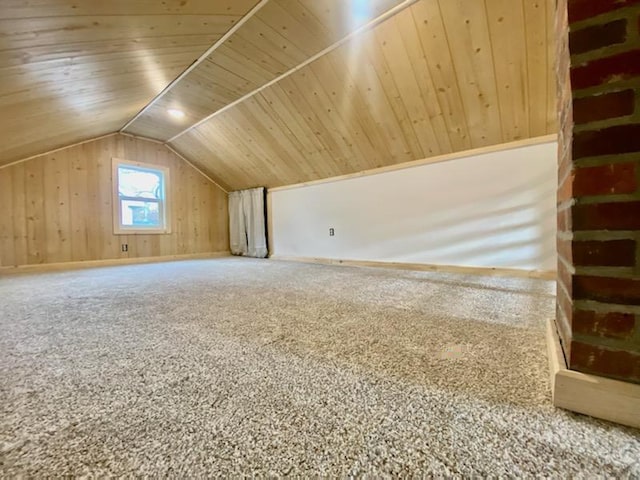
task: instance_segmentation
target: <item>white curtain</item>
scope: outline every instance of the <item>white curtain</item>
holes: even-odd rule
[[[235,255],[241,255],[262,258],[266,257],[268,253],[265,231],[264,188],[257,188],[233,192],[229,193],[230,244],[231,252]]]
[[[247,253],[247,239],[244,219],[243,204],[240,190],[235,192],[230,192],[228,198],[230,241],[230,248],[233,255],[243,255]]]

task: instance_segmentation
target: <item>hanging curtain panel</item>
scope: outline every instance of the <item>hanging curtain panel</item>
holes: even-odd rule
[[[268,253],[266,237],[266,223],[264,205],[264,187],[232,192],[229,195],[230,241],[232,254],[237,255],[242,255],[265,259]]]
[[[244,215],[242,196],[240,191],[230,192],[228,198],[230,243],[230,248],[233,255],[247,255],[247,239]]]

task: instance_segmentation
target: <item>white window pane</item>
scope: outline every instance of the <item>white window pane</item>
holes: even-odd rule
[[[127,200],[121,200],[121,225],[128,227],[140,227],[161,228],[162,225],[160,217],[159,204],[155,202],[135,201]]]
[[[144,170],[126,166],[118,166],[118,184],[120,196],[149,198],[162,199],[162,185],[163,175],[161,171]]]

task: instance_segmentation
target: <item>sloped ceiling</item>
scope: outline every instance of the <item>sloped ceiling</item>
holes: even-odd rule
[[[230,37],[161,98],[152,104],[123,131],[166,141],[202,119],[278,77],[344,37],[349,33],[398,4],[402,0],[268,0]],[[178,122],[166,114],[168,108],[176,108],[185,112],[185,118]]]
[[[117,131],[131,118],[238,21],[256,4],[257,0],[36,0],[1,0],[0,12],[0,165],[99,135]]]
[[[149,56],[138,50],[116,69],[113,64],[123,53],[117,45],[130,45],[125,41],[112,41],[101,68],[90,70],[80,58],[72,64],[79,72],[75,79],[64,80],[64,62],[40,76],[22,65],[23,78],[41,80],[42,88],[20,88],[22,81],[0,78],[0,102],[5,100],[5,90],[34,99],[27,116],[19,102],[11,104],[13,116],[28,119],[18,127],[2,118],[13,134],[2,133],[10,145],[0,145],[1,159],[42,151],[59,139],[71,144],[73,135],[85,137],[117,130],[166,142],[229,190],[261,185],[273,187],[338,175],[556,132],[555,83],[553,77],[553,0],[262,0],[231,34],[205,58],[148,105],[143,102],[162,90],[161,86],[185,70],[176,57],[201,54],[224,32],[211,20],[205,29],[200,15],[189,16],[187,29],[195,39],[211,35],[209,44],[184,52],[187,46],[159,42],[164,55]],[[82,120],[65,123],[57,107],[66,103],[88,113]],[[135,4],[141,13],[172,2],[120,2],[124,5]],[[166,114],[169,107],[184,110],[184,119],[175,119]],[[41,47],[41,55],[53,62],[56,48]],[[83,82],[94,78],[94,98],[83,90]],[[33,9],[53,8],[62,2],[43,0]],[[149,71],[163,77],[155,88],[150,88]],[[196,2],[182,1],[179,5],[197,15]],[[242,3],[247,11],[255,2],[229,2],[234,7]],[[166,37],[183,39],[180,28]],[[201,2],[211,9],[226,2]],[[130,67],[125,79],[114,72]],[[37,110],[43,100],[54,108]],[[155,32],[169,30],[155,21]],[[13,0],[16,13],[25,2]],[[151,69],[146,62],[163,60]],[[150,16],[149,22],[168,15]]]
[[[272,85],[173,139],[169,144],[233,190],[259,185],[273,187],[345,174],[490,145],[556,133],[555,82],[553,74],[553,7],[550,0],[420,0],[378,25]]]

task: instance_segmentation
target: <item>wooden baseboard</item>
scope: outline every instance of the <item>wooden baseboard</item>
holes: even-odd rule
[[[567,369],[554,320],[549,320],[547,327],[547,349],[548,353],[553,404],[558,407],[625,425],[640,428],[640,384],[634,384],[583,373]]]
[[[41,272],[67,270],[90,268],[122,265],[152,263],[197,259],[217,258],[231,256],[229,251],[217,252],[160,256],[148,257],[96,260],[42,264],[11,266],[0,267],[0,275],[16,273]]]
[[[372,267],[424,271],[483,275],[492,276],[507,276],[533,278],[556,280],[556,271],[539,271],[523,270],[508,268],[486,267],[476,267],[445,265],[438,265],[411,263],[356,260],[307,257],[296,257],[273,255],[268,258],[276,260],[331,265],[338,265],[362,267]]]

